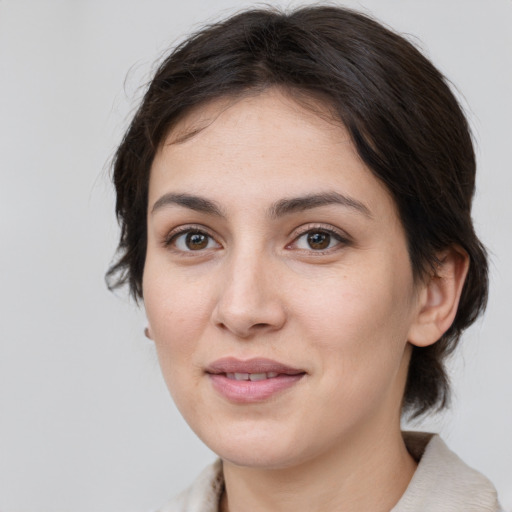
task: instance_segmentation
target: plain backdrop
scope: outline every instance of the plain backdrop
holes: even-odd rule
[[[153,510],[186,485],[214,455],[195,438],[177,412],[161,378],[153,345],[143,337],[144,315],[121,292],[116,297],[105,289],[103,276],[115,249],[118,231],[113,212],[113,195],[108,177],[108,163],[158,59],[172,46],[206,22],[216,20],[255,2],[231,0],[32,0],[0,0],[0,496],[0,512],[140,512]],[[476,228],[491,254],[491,297],[486,317],[468,332],[450,367],[455,393],[451,412],[411,427],[438,431],[464,460],[487,475],[496,484],[506,509],[512,510],[512,338],[510,332],[512,301],[512,174],[511,170],[512,122],[512,0],[346,0],[339,3],[371,13],[418,44],[453,83],[470,118],[476,141],[479,165],[478,188],[474,211]],[[293,6],[297,3],[271,1],[270,4]]]

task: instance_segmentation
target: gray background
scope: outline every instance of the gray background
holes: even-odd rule
[[[0,0],[0,291],[0,511],[5,512],[139,512],[153,509],[188,483],[214,455],[195,438],[176,411],[163,384],[153,347],[143,336],[144,315],[123,296],[115,297],[106,290],[102,278],[115,248],[117,229],[113,215],[113,196],[108,179],[108,162],[159,55],[206,20],[216,19],[254,2],[178,0]],[[510,163],[512,104],[511,98],[512,4],[511,0],[366,0],[339,3],[368,11],[417,42],[464,95],[463,100],[475,132],[479,163],[478,191],[474,212],[477,229],[492,254],[492,289],[487,316],[466,334],[462,348],[450,366],[456,392],[452,411],[413,428],[439,430],[462,459],[487,474],[497,486],[506,509],[512,509],[512,400],[511,367],[512,212]]]

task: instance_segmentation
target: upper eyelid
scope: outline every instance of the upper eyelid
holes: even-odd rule
[[[208,235],[214,237],[214,236],[209,228],[203,225],[199,224],[182,224],[184,225],[177,226],[168,231],[166,236],[169,237],[192,231],[203,232]]]
[[[316,223],[310,223],[298,227],[293,230],[289,235],[294,237],[294,240],[307,233],[315,230],[319,231],[323,231],[335,235],[342,240],[346,240],[347,241],[351,239],[350,235],[343,230],[340,229],[328,224]]]

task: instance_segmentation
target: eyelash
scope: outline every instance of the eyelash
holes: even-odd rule
[[[321,250],[316,250],[312,248],[306,249],[297,249],[315,256],[321,256],[326,254],[330,254],[340,249],[340,246],[348,246],[351,242],[347,235],[331,227],[327,227],[323,225],[315,224],[310,224],[305,226],[301,227],[294,231],[293,235],[294,237],[292,242],[285,247],[290,248],[294,245],[296,245],[301,238],[305,237],[309,234],[316,234],[318,233],[328,235],[337,242],[334,246]]]
[[[286,245],[285,249],[292,249],[298,242],[302,238],[310,234],[320,233],[329,236],[337,242],[333,247],[328,247],[322,250],[316,250],[312,248],[308,249],[297,249],[302,252],[318,256],[334,252],[340,245],[345,246],[351,243],[350,239],[346,235],[330,227],[316,224],[314,225],[307,225],[296,229],[293,233],[293,238],[292,242]],[[184,250],[176,248],[176,242],[181,236],[195,234],[204,235],[209,238],[208,244],[213,240],[216,244],[220,245],[204,226],[198,225],[186,225],[175,229],[168,234],[163,241],[163,245],[181,254],[194,253],[204,253],[204,249],[192,250]]]
[[[192,234],[196,234],[205,235],[210,240],[214,240],[217,244],[219,243],[215,241],[215,237],[211,235],[205,227],[200,225],[185,225],[187,226],[182,226],[171,231],[164,239],[163,244],[165,247],[170,248],[181,254],[199,252],[204,252],[199,250],[197,251],[189,250],[189,251],[178,249],[175,246],[176,242],[180,236]]]

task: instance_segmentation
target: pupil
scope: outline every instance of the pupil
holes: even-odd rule
[[[324,249],[328,247],[330,242],[330,235],[325,233],[316,232],[308,235],[308,243],[312,249],[316,249],[319,250]]]
[[[186,237],[186,244],[189,249],[193,250],[197,250],[205,248],[207,246],[208,240],[206,235],[199,233],[189,233]]]

